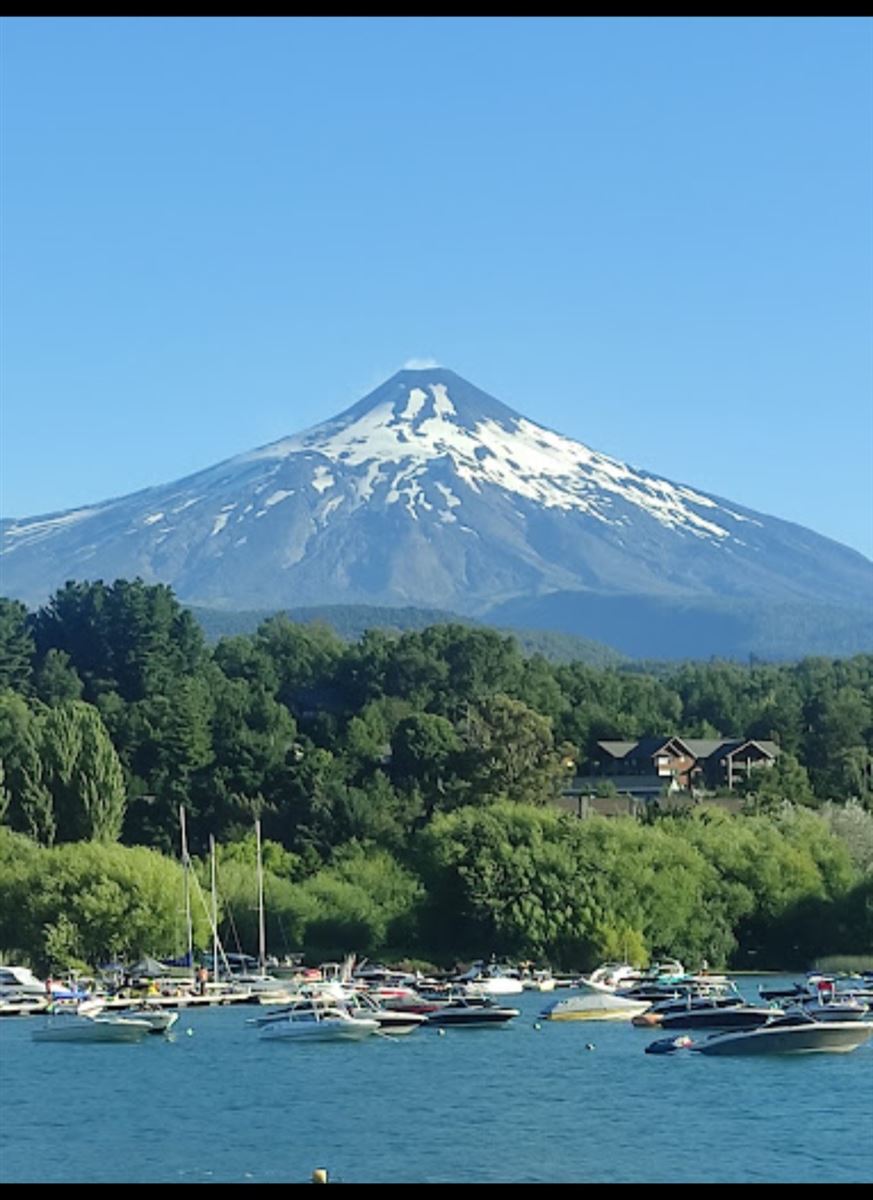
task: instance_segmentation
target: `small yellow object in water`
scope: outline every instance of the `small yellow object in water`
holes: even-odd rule
[[[314,1169],[312,1176],[312,1183],[328,1183],[328,1172],[324,1169]]]

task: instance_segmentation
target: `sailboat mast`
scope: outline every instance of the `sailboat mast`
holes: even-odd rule
[[[179,811],[181,836],[181,849],[183,869],[187,950],[188,965],[193,974],[194,967],[193,946],[193,933],[190,892],[190,860],[188,851],[186,829],[185,812],[184,807],[180,805]]]
[[[218,940],[217,913],[216,855],[216,850],[214,836],[210,834],[211,876],[212,908],[213,954],[213,980],[217,982],[218,978],[218,955],[219,951]]]
[[[263,870],[260,822],[258,818],[255,822],[257,857],[258,899],[259,927],[259,970],[261,975],[265,975],[266,969],[265,936],[264,905]]]

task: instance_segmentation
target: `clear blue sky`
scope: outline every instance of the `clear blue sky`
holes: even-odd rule
[[[17,18],[0,22],[0,362],[0,514],[20,517],[78,506],[177,478],[335,415],[411,359],[435,359],[533,419],[632,464],[814,529],[873,557],[873,22],[867,19]]]

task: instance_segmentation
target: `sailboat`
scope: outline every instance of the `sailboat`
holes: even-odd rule
[[[217,913],[216,860],[214,837],[210,836],[211,880],[211,909],[206,905],[206,901],[196,877],[190,873],[190,863],[185,836],[184,809],[180,808],[183,844],[183,859],[185,866],[185,899],[188,940],[188,958],[192,965],[194,960],[190,892],[190,880],[194,883],[212,932],[213,944],[211,963],[212,983],[207,982],[208,971],[202,967],[199,973],[198,997],[191,996],[191,1003],[227,1003],[248,1000],[250,996],[249,988],[239,985],[238,977],[233,976],[230,963],[218,935]],[[223,963],[227,983],[219,982],[219,961]]]
[[[260,1002],[273,1003],[291,999],[288,982],[277,978],[268,973],[266,967],[266,948],[262,849],[260,820],[255,819],[257,867],[259,947],[257,971],[235,976],[235,980],[247,988],[254,999]]]
[[[182,862],[183,868],[186,935],[187,942],[186,951],[186,965],[193,971],[189,989],[193,992],[196,982],[193,976],[194,967],[193,926],[191,907],[191,896],[190,887],[191,865],[190,856],[188,852],[185,815],[185,809],[181,804],[179,810]]]

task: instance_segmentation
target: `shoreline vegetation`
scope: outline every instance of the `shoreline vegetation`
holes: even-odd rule
[[[494,629],[445,624],[394,635],[373,629],[349,644],[322,626],[269,617],[253,633],[207,642],[193,617],[164,586],[121,581],[69,584],[36,612],[0,598],[0,950],[53,974],[141,956],[176,957],[185,949],[178,813],[186,810],[192,871],[205,895],[210,892],[209,842],[217,842],[219,936],[229,950],[252,953],[257,946],[255,821],[262,827],[266,944],[276,956],[301,953],[311,962],[335,960],[348,953],[392,961],[410,957],[445,967],[484,956],[531,960],[562,972],[587,970],[610,958],[647,962],[666,955],[731,971],[803,970],[822,960],[873,955],[873,655],[782,664],[684,663],[655,668],[550,663]],[[635,738],[667,730],[681,737],[763,737],[781,748],[775,766],[755,771],[729,794],[741,810],[729,813],[702,794],[680,812],[650,802],[641,816],[574,816],[558,804],[569,778],[592,771],[598,739]],[[213,938],[207,911],[192,908],[195,947],[207,951]]]

